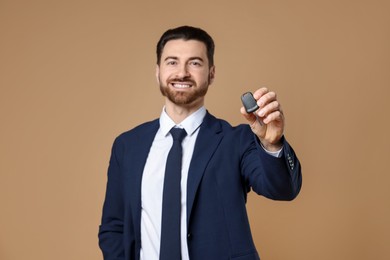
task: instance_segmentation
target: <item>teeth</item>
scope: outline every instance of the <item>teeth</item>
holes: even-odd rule
[[[174,84],[172,85],[176,88],[190,88],[190,85],[186,84]]]

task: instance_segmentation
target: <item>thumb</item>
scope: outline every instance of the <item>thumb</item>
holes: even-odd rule
[[[245,109],[244,107],[241,107],[240,111],[241,113],[251,126],[257,119],[255,115],[253,114],[255,113],[252,113],[248,114]]]

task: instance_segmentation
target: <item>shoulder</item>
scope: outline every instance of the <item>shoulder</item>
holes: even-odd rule
[[[224,141],[232,143],[242,143],[243,141],[248,142],[252,142],[254,139],[254,135],[250,128],[248,124],[241,124],[233,126],[227,121],[223,119],[217,118],[211,114],[207,113],[205,119],[203,123],[203,131],[210,132],[218,135],[222,135]]]
[[[112,148],[112,154],[117,158],[122,158],[127,153],[136,153],[141,148],[151,145],[155,135],[158,130],[159,126],[159,120],[157,119],[152,121],[144,123],[135,127],[134,128],[122,133],[116,137],[113,143]]]
[[[159,127],[159,121],[158,119],[154,119],[154,120],[147,122],[141,124],[133,128],[122,133],[116,137],[116,141],[114,142],[120,142],[132,140],[138,140],[143,137],[151,135],[155,136],[154,135],[157,131]]]
[[[224,132],[227,133],[231,132],[234,133],[241,132],[252,133],[248,124],[241,124],[234,126],[233,126],[227,121],[223,119],[215,117],[215,116],[207,112],[204,122],[205,125],[209,127],[218,126],[215,128],[218,128]]]

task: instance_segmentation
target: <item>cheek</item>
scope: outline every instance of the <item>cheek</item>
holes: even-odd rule
[[[160,84],[161,83],[165,83],[165,82],[167,78],[166,74],[164,72],[160,72],[158,76]]]
[[[162,70],[164,71],[160,71],[159,76],[160,80],[162,81],[167,80],[173,78],[175,74],[174,75],[173,71],[167,70]]]
[[[199,77],[200,80],[205,83],[210,83],[212,80],[212,76],[208,71],[204,73],[200,76],[202,77]]]

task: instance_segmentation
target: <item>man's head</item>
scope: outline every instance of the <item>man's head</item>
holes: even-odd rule
[[[199,28],[188,26],[183,26],[167,30],[161,37],[157,45],[156,51],[157,57],[157,65],[160,65],[162,52],[165,46],[168,41],[173,40],[181,39],[186,41],[191,40],[196,40],[204,43],[206,47],[209,67],[212,67],[214,64],[214,51],[215,47],[214,42],[210,35],[205,31]]]
[[[157,56],[156,77],[159,84],[161,93],[166,97],[166,105],[170,105],[179,106],[191,110],[196,109],[203,105],[205,96],[209,86],[213,81],[215,73],[215,68],[213,60],[214,48],[214,43],[211,37],[203,30],[188,26],[184,26],[166,31],[162,36],[157,45]]]

